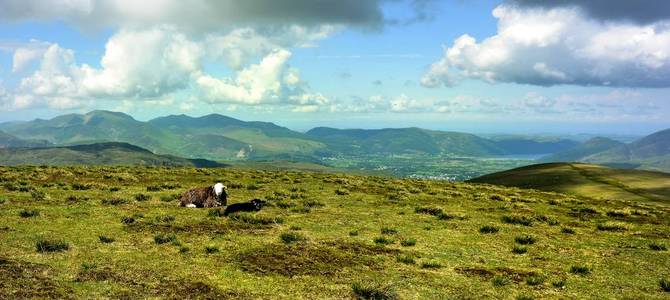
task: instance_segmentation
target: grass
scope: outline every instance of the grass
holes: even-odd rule
[[[0,298],[153,299],[345,299],[390,291],[398,299],[482,298],[513,299],[519,294],[542,298],[610,299],[615,298],[666,299],[668,294],[659,287],[660,278],[668,279],[669,260],[664,259],[668,250],[653,250],[651,244],[668,247],[666,234],[670,227],[670,210],[664,206],[618,199],[591,200],[564,194],[460,182],[288,171],[261,171],[234,168],[210,169],[159,167],[34,167],[0,167],[0,198],[8,201],[0,206]],[[220,181],[228,186],[231,204],[257,198],[269,201],[260,211],[220,217],[221,209],[185,209],[173,198],[192,187],[207,186]],[[615,232],[597,230],[597,225],[609,222],[624,223],[629,229]],[[502,222],[503,216],[526,217],[534,226]],[[26,219],[18,216],[23,209],[40,211],[39,217]],[[40,239],[45,251],[61,243],[68,246],[53,252],[35,252]],[[50,196],[48,200],[34,199],[30,192],[36,189]],[[102,204],[102,199],[126,199],[126,203],[118,205]],[[534,244],[518,244],[514,238],[532,236]],[[89,190],[71,190],[73,182],[91,185]],[[440,212],[468,218],[439,220]],[[296,214],[291,207],[310,207],[310,212]],[[627,216],[608,216],[606,212],[629,211]],[[545,277],[543,282],[534,286],[532,276]],[[349,196],[336,195],[336,189],[347,189]],[[389,201],[389,195],[403,195],[403,200]],[[527,250],[525,254],[515,254],[514,247]],[[249,184],[261,187],[255,191],[246,189]],[[503,201],[489,199],[494,194],[503,197]],[[359,295],[354,292],[353,284],[360,284]],[[139,194],[151,196],[145,200],[135,197]],[[277,203],[294,203],[283,209]],[[156,191],[146,191],[149,186],[159,187]],[[117,192],[110,192],[111,187],[121,187]],[[14,190],[2,188],[8,182]],[[574,229],[568,235],[563,228]]]
[[[667,249],[667,247],[663,244],[652,242],[654,243],[650,243],[649,246],[650,249],[656,251],[666,251]]]
[[[36,210],[28,210],[24,209],[19,212],[19,216],[23,218],[27,218],[36,217],[40,215],[40,212]]]
[[[69,250],[71,246],[67,242],[60,240],[39,239],[35,245],[36,251],[41,253],[50,252],[63,252]]]
[[[522,245],[530,245],[534,244],[537,240],[538,239],[533,236],[529,235],[523,235],[519,236],[516,236],[514,240],[515,240],[516,243]]]
[[[489,225],[485,225],[479,228],[479,232],[485,234],[490,234],[497,233],[499,232],[499,228],[495,226]]]
[[[383,286],[379,284],[359,283],[354,283],[351,288],[355,298],[361,299],[378,300],[391,300],[400,299],[396,292],[389,286]]]
[[[107,244],[115,242],[115,239],[111,237],[101,235],[100,237],[99,235],[99,241],[102,243]]]
[[[519,246],[515,245],[512,249],[512,253],[517,254],[523,254],[527,253],[528,249],[528,248],[523,246]]]
[[[168,243],[172,242],[173,243],[177,242],[177,238],[175,234],[167,234],[159,233],[161,234],[156,234],[154,237],[154,242],[159,245]]]
[[[382,245],[386,245],[395,243],[395,241],[393,239],[385,237],[386,236],[379,236],[373,239],[373,241],[374,243]]]
[[[629,226],[628,225],[624,223],[614,222],[606,222],[597,225],[597,229],[601,231],[608,231],[619,232],[628,230]]]
[[[494,276],[491,280],[492,285],[495,287],[502,287],[509,284],[511,282],[506,277],[502,276]]]
[[[563,227],[562,229],[561,227],[561,233],[567,234],[571,234],[571,235],[576,233],[576,231],[572,228],[567,227]]]
[[[570,271],[571,273],[579,275],[587,275],[591,273],[591,269],[588,266],[574,265],[572,267],[571,265]]]
[[[400,255],[396,257],[396,261],[405,264],[415,264],[416,262],[414,257],[410,255]]]
[[[438,269],[442,268],[442,265],[440,263],[432,261],[427,261],[429,262],[424,262],[421,264],[421,268],[424,269]]]
[[[501,221],[504,223],[518,225],[528,226],[532,226],[533,224],[533,219],[529,217],[525,216],[513,215],[505,215],[501,217]]]
[[[401,240],[400,245],[404,247],[408,247],[415,246],[416,244],[416,239],[403,239],[405,240]]]
[[[205,246],[205,253],[210,254],[218,253],[220,252],[220,248],[217,246],[211,245],[207,245],[209,246]]]
[[[381,234],[392,235],[394,235],[398,233],[398,230],[394,228],[384,227],[380,229],[381,233]]]
[[[280,239],[283,243],[288,244],[305,241],[307,240],[307,237],[300,233],[296,232],[285,232],[280,235]]]
[[[659,281],[659,285],[662,291],[666,292],[670,292],[670,279],[660,279]]]

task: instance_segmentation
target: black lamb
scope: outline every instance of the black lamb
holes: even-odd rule
[[[225,217],[226,216],[232,213],[243,212],[260,211],[262,207],[266,202],[262,200],[258,199],[254,199],[250,201],[243,203],[238,203],[232,204],[227,207],[224,212]]]

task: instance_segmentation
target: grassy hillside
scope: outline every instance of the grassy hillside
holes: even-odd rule
[[[594,165],[575,163],[548,163],[528,166],[487,175],[470,180],[472,182],[485,183],[566,193],[596,199],[620,199],[634,201],[651,201],[670,205],[670,174],[650,171],[617,169]]]
[[[487,156],[504,154],[502,150],[490,141],[471,134],[454,132],[433,131],[417,128],[360,129],[337,129],[325,127],[320,127],[310,130],[306,134],[327,144],[329,149],[339,152],[356,155],[371,154],[393,154],[418,153],[431,155],[442,154],[447,154],[473,156]]]
[[[541,158],[540,161],[547,162],[564,162],[579,161],[584,159],[589,156],[611,149],[622,146],[625,144],[608,138],[600,137],[596,137],[588,140],[581,144],[575,146],[566,150],[560,151],[546,157]]]
[[[242,299],[265,298],[294,299],[341,299],[354,297],[384,299],[491,298],[543,299],[626,298],[667,299],[670,293],[662,290],[660,280],[670,280],[668,252],[670,233],[670,210],[666,207],[612,198],[605,201],[558,194],[489,185],[420,180],[403,180],[324,173],[271,172],[234,169],[153,168],[133,167],[2,167],[0,177],[0,298],[99,298]],[[217,209],[180,209],[174,196],[191,187],[208,185],[221,180],[229,187],[232,203],[263,197],[270,204],[261,211],[223,218]]]
[[[0,165],[47,165],[58,166],[67,165],[133,165],[156,166],[182,166],[205,167],[221,167],[226,165],[212,161],[201,159],[188,159],[166,155],[157,155],[145,149],[125,143],[108,142],[110,143],[101,143],[60,147],[38,148],[24,148],[0,149]]]
[[[42,140],[27,140],[21,139],[7,133],[0,131],[0,148],[5,148],[28,147],[44,147],[49,145],[48,141]]]

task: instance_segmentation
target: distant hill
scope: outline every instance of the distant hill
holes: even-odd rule
[[[604,151],[620,146],[624,145],[624,143],[603,137],[594,137],[569,149],[557,152],[551,155],[541,158],[540,161],[547,162],[570,162],[582,160],[587,157],[595,154]]]
[[[59,147],[39,148],[22,148],[0,149],[0,165],[52,165],[56,166],[69,165],[134,165],[157,166],[180,166],[203,167],[225,167],[226,165],[213,161],[201,159],[188,159],[167,155],[157,155],[146,149],[125,143],[112,142]]]
[[[434,155],[439,154],[450,154],[462,156],[488,156],[545,154],[568,149],[579,144],[575,141],[563,139],[541,139],[530,137],[522,137],[518,136],[489,139],[466,133],[429,130],[418,128],[359,129],[338,129],[326,127],[317,127],[307,132],[306,134],[328,145],[328,149],[350,154],[363,154],[382,153],[391,154],[414,153],[422,153]]]
[[[44,147],[50,144],[46,140],[27,140],[21,139],[7,133],[0,131],[0,148],[5,148],[28,147]]]
[[[592,163],[612,165],[628,165],[637,168],[670,172],[670,129],[666,129],[652,134],[628,144],[621,145],[583,158],[582,161]]]
[[[491,174],[469,180],[469,182],[491,184],[565,193],[596,199],[616,199],[660,202],[670,205],[670,174],[660,172],[610,168],[602,166],[576,163],[548,163],[528,166]]]
[[[434,131],[417,128],[361,129],[339,129],[324,127],[317,127],[307,132],[306,134],[328,145],[328,149],[348,154],[372,154],[376,153],[391,154],[416,153],[433,154],[449,154],[471,156],[485,156],[506,154],[494,142],[471,134],[455,132]]]
[[[517,155],[549,154],[569,149],[579,145],[579,142],[567,139],[553,138],[540,138],[524,137],[512,136],[510,137],[506,137],[494,138],[496,145],[505,151],[505,153]]]

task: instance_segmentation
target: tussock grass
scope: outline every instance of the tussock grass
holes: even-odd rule
[[[397,293],[389,286],[383,286],[379,284],[373,283],[354,283],[351,288],[354,295],[356,299],[377,300],[391,300],[400,299]]]
[[[405,264],[415,264],[416,262],[413,256],[407,255],[400,255],[396,256],[396,261]]]
[[[386,227],[382,227],[380,231],[382,235],[383,234],[390,235],[394,235],[398,233],[398,230],[394,228]]]
[[[62,240],[55,240],[40,238],[35,245],[36,251],[41,253],[52,252],[62,252],[66,251],[70,249],[70,244]]]
[[[515,242],[522,245],[530,245],[534,244],[537,240],[537,238],[533,236],[529,235],[521,235],[514,238]]]
[[[491,225],[485,225],[481,227],[480,226],[479,232],[485,234],[493,234],[499,232],[499,228],[495,226]]]
[[[119,198],[111,198],[107,199],[104,199],[100,202],[104,205],[109,205],[114,206],[123,205],[128,203],[128,200]]]
[[[650,249],[656,251],[666,251],[667,249],[667,247],[663,244],[657,243],[653,242],[655,243],[650,243],[649,246]]]
[[[380,236],[373,239],[373,241],[374,243],[382,245],[386,245],[395,243],[395,241],[393,239],[385,237],[386,236]]]
[[[440,263],[433,261],[427,261],[429,262],[425,262],[421,263],[421,268],[424,269],[438,269],[442,268],[442,265]]]
[[[587,266],[581,265],[574,265],[570,267],[570,272],[574,274],[581,275],[587,275],[591,273],[591,269]]]
[[[561,227],[561,233],[567,234],[571,234],[571,235],[576,233],[576,231],[572,228],[567,227],[563,227],[562,229]]]
[[[509,280],[505,277],[503,276],[494,276],[491,280],[492,285],[495,287],[501,287],[509,284]]]
[[[601,231],[608,231],[619,232],[628,230],[629,226],[628,225],[624,223],[612,222],[605,222],[607,223],[602,223],[597,225],[597,229]]]
[[[401,240],[401,243],[400,241],[401,246],[408,247],[415,246],[416,244],[416,239],[403,239],[405,240]]]
[[[659,285],[662,291],[666,292],[670,292],[670,279],[660,279],[659,281]]]
[[[205,251],[207,254],[211,254],[218,253],[220,252],[220,248],[218,246],[212,245],[207,245],[209,246],[205,246]]]
[[[115,240],[114,238],[102,235],[100,236],[99,237],[99,241],[102,243],[107,244],[115,242]]]
[[[518,225],[528,226],[532,226],[533,224],[533,219],[530,218],[526,216],[514,215],[505,215],[501,217],[501,221],[504,223]]]
[[[512,249],[512,253],[517,254],[523,254],[527,253],[528,249],[528,248],[523,246],[519,246],[515,245]]]
[[[37,210],[30,210],[24,209],[19,212],[19,216],[23,218],[27,218],[36,217],[40,215],[40,212]]]
[[[175,243],[177,242],[177,238],[175,234],[169,234],[159,233],[154,236],[154,240],[155,244],[161,245],[162,244],[171,243],[169,242]]]
[[[294,243],[297,242],[302,242],[307,241],[307,237],[304,235],[300,233],[296,232],[285,232],[280,235],[280,239],[283,243],[288,244]]]

